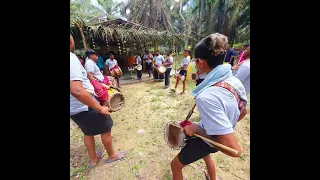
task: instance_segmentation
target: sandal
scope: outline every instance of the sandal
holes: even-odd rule
[[[106,162],[108,164],[109,164],[116,161],[120,160],[126,157],[126,153],[122,152],[120,152],[118,156],[117,156],[115,160],[112,160],[106,159],[105,163]]]
[[[97,153],[98,159],[96,163],[96,165],[92,165],[91,161],[89,164],[89,168],[91,169],[95,167],[103,157],[104,155],[104,151],[103,150],[99,150]]]

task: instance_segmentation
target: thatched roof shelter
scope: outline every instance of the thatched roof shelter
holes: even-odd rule
[[[120,19],[110,20],[104,21],[91,26],[86,26],[90,37],[94,39],[100,39],[108,41],[115,41],[119,40],[122,42],[126,41],[127,43],[131,43],[131,42],[147,44],[154,42],[160,43],[163,42],[169,43],[182,41],[183,36],[180,34],[178,34],[167,31],[158,31],[154,29],[148,28],[139,24],[134,23]]]

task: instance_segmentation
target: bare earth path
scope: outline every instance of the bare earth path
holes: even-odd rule
[[[171,179],[170,161],[177,155],[179,151],[171,150],[166,144],[164,140],[164,128],[167,122],[174,120],[183,120],[194,103],[193,97],[189,94],[194,86],[193,82],[188,83],[187,93],[182,96],[178,95],[182,88],[182,84],[179,85],[177,94],[171,93],[169,89],[163,89],[165,82],[154,83],[147,81],[133,84],[123,85],[121,89],[126,99],[125,106],[119,111],[112,114],[114,125],[112,130],[114,145],[115,149],[128,151],[128,155],[126,159],[107,165],[101,161],[97,167],[92,170],[88,168],[89,159],[83,141],[83,136],[81,132],[74,123],[70,119],[70,168],[71,166],[70,179],[115,180],[167,180]],[[224,180],[236,180],[241,179],[250,180],[250,109],[249,107],[248,114],[244,120],[240,121],[236,127],[236,136],[243,150],[241,158],[232,158],[220,152],[211,155],[215,162],[218,176]],[[203,159],[183,169],[184,178],[192,180],[204,179],[203,172],[206,168]],[[197,109],[190,120],[199,122],[200,118]],[[100,137],[96,136],[97,148],[102,148]],[[137,134],[138,129],[144,129],[144,134]],[[171,86],[174,86],[174,81],[171,77]],[[104,158],[106,160],[107,154]]]

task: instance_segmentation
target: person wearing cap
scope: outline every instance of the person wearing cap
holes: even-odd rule
[[[96,79],[100,82],[103,82],[104,78],[103,74],[101,73],[100,69],[97,64],[98,60],[98,53],[95,51],[91,49],[88,49],[85,53],[87,57],[87,59],[84,66],[86,71],[90,74]]]
[[[111,70],[115,68],[121,68],[118,65],[117,61],[114,56],[114,54],[110,53],[109,55],[109,59],[106,60],[105,65],[106,72],[108,72],[111,76]],[[114,78],[115,78],[117,83],[117,87],[120,88],[120,84],[119,80],[120,76],[115,75]]]
[[[86,71],[74,53],[75,46],[74,39],[70,33],[70,117],[78,126],[84,134],[84,143],[87,149],[90,159],[89,167],[92,168],[96,166],[98,162],[102,159],[104,151],[102,149],[97,152],[95,150],[95,143],[94,136],[100,134],[103,145],[107,152],[108,156],[105,162],[110,163],[121,159],[126,156],[126,152],[119,152],[115,151],[112,145],[112,138],[111,131],[113,124],[112,118],[110,117],[109,108],[105,106],[101,106],[98,102],[94,97],[94,88],[90,82],[87,75]]]
[[[178,69],[179,71],[180,69],[179,74],[176,78],[176,80],[175,89],[170,89],[174,92],[176,92],[177,87],[182,76],[184,76],[183,83],[183,89],[181,93],[179,94],[185,94],[186,79],[187,75],[187,69],[190,62],[191,56],[191,51],[189,50],[184,50],[184,57],[182,66]]]

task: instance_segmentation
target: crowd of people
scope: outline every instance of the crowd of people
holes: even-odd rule
[[[215,165],[209,154],[220,151],[229,156],[236,157],[240,157],[241,153],[241,148],[234,134],[234,130],[238,122],[243,119],[246,114],[247,96],[250,91],[250,45],[245,45],[240,53],[236,55],[233,50],[228,44],[227,37],[218,33],[214,33],[204,38],[198,42],[194,48],[193,59],[191,50],[184,50],[184,57],[183,62],[179,68],[175,86],[171,91],[176,92],[180,80],[183,81],[183,91],[179,94],[185,94],[187,68],[191,62],[194,62],[197,71],[195,80],[197,85],[191,94],[195,97],[195,106],[197,106],[201,119],[199,123],[188,122],[180,125],[187,136],[186,144],[171,162],[172,176],[174,180],[183,180],[182,170],[185,166],[194,162],[200,159],[204,160],[207,167],[206,177],[215,180],[216,176]],[[74,54],[74,40],[70,34],[70,114],[71,118],[80,128],[84,135],[84,142],[91,160],[89,165],[92,169],[101,158],[102,149],[96,152],[95,147],[94,136],[100,134],[102,142],[108,154],[108,157],[105,162],[110,163],[121,159],[126,156],[126,151],[117,152],[112,146],[112,138],[111,131],[113,124],[108,107],[104,103],[105,99],[102,86],[109,85],[106,74],[112,74],[117,80],[117,84],[119,87],[119,77],[116,72],[119,67],[114,55],[110,54],[108,59],[104,62],[100,57],[98,53],[93,50],[86,51],[86,60],[80,58]],[[149,78],[153,75],[155,81],[165,80],[165,88],[169,88],[170,84],[170,74],[174,60],[172,56],[172,51],[168,51],[165,58],[157,50],[154,55],[145,50],[145,54],[141,57],[139,53],[135,54],[133,66],[137,68],[137,78],[141,79],[142,71],[141,67],[144,60],[146,63],[146,67]],[[197,137],[193,136],[197,134],[220,143],[225,146],[235,149],[239,154],[233,154],[226,150],[215,146]],[[165,67],[166,72],[158,72],[161,66]],[[234,62],[237,55],[238,57],[238,63]]]

